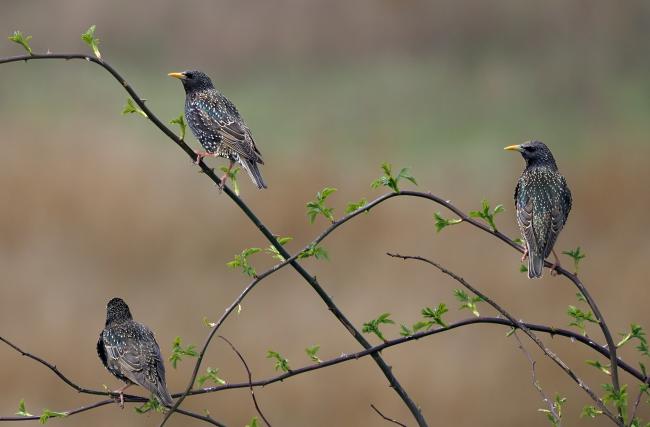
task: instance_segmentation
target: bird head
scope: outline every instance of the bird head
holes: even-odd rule
[[[533,140],[517,145],[513,145],[505,147],[504,150],[519,151],[526,162],[526,166],[550,166],[557,169],[557,167],[553,156],[550,150],[542,141]]]
[[[121,298],[113,298],[108,302],[107,307],[107,311],[106,324],[107,326],[112,323],[125,321],[133,319],[128,306]]]
[[[204,73],[200,71],[194,70],[188,70],[190,71],[177,72],[173,72],[168,74],[168,76],[180,79],[183,85],[186,92],[190,92],[202,90],[209,89],[213,88],[213,85],[209,77]]]

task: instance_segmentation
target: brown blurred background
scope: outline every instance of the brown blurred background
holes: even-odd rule
[[[242,196],[274,233],[296,237],[287,247],[294,252],[327,226],[323,219],[309,225],[304,204],[326,185],[340,189],[328,201],[340,216],[348,202],[381,195],[370,187],[383,161],[410,167],[421,189],[449,198],[464,210],[477,209],[482,198],[507,206],[497,225],[516,237],[511,195],[524,161],[501,147],[537,137],[549,144],[574,193],[574,209],[557,246],[560,252],[580,245],[587,254],[580,272],[614,332],[626,330],[632,321],[650,327],[647,305],[649,234],[647,226],[650,143],[649,3],[644,1],[369,1],[224,1],[90,2],[75,0],[48,2],[4,0],[0,27],[6,36],[16,29],[32,35],[35,52],[87,52],[78,35],[95,23],[105,59],[121,71],[162,120],[174,119],[183,109],[183,90],[167,73],[192,68],[204,70],[237,105],[253,131],[266,163],[261,171],[271,187],[260,193],[242,176]],[[102,69],[84,62],[44,61],[0,65],[0,109],[2,128],[0,167],[0,334],[58,366],[70,378],[89,388],[121,385],[101,365],[94,351],[109,297],[122,296],[137,319],[153,328],[166,358],[176,335],[199,346],[208,332],[201,319],[216,319],[249,281],[224,264],[243,248],[268,244],[230,200],[216,189],[169,140],[141,117],[120,115],[127,94]],[[561,327],[567,325],[566,305],[576,303],[575,290],[566,280],[549,276],[533,283],[519,272],[519,254],[487,235],[462,224],[436,235],[431,215],[440,208],[424,201],[395,199],[340,229],[324,243],[332,260],[304,262],[357,327],[384,311],[406,325],[418,321],[420,308],[446,302],[451,308],[447,321],[464,319],[451,292],[459,285],[431,269],[386,258],[385,251],[425,255],[459,273],[522,319]],[[472,326],[385,351],[384,356],[432,425],[475,426],[548,426],[524,356],[500,326]],[[269,348],[281,352],[294,368],[310,363],[303,348],[320,343],[322,359],[360,349],[295,272],[287,268],[260,284],[221,329],[247,358],[256,379],[274,375],[273,363],[264,357]],[[413,426],[409,413],[369,358],[300,376],[256,391],[261,405],[275,426],[385,425],[368,405]],[[73,392],[46,369],[4,346],[0,346],[0,414],[12,415],[23,397],[30,411],[70,409],[97,399]],[[587,396],[530,345],[545,392],[566,395],[565,425],[607,425],[606,421],[578,419]],[[246,389],[187,399],[186,407],[209,413],[227,425],[242,426],[256,413]],[[155,426],[161,415],[136,415],[131,404],[122,412],[115,405],[53,423],[71,426]],[[583,362],[596,354],[566,340],[544,338],[595,390],[607,379]],[[244,381],[245,370],[227,347],[215,340],[202,367],[217,367],[228,382]],[[174,393],[185,386],[193,361],[168,369],[168,383]],[[250,258],[259,272],[274,264],[266,254]],[[21,54],[19,45],[0,42],[0,56]],[[638,358],[631,345],[620,352],[635,366]],[[177,414],[170,425],[200,425]],[[634,380],[623,374],[633,400],[638,389]],[[386,336],[398,337],[398,327],[388,327]],[[589,332],[602,341],[596,327]],[[650,418],[647,405],[640,415]]]

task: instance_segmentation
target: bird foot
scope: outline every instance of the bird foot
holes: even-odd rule
[[[527,246],[524,250],[524,252],[521,258],[521,262],[524,262],[528,256],[528,251]]]
[[[204,157],[216,157],[216,154],[204,151],[204,152],[194,150],[194,154],[195,153],[197,157],[196,158],[193,162],[194,164],[198,165]]]
[[[556,276],[559,274],[557,269],[561,267],[560,261],[556,253],[553,248],[552,252],[554,256],[555,260],[555,261],[553,264],[550,268],[550,272],[552,276]]]
[[[220,183],[218,186],[221,192],[224,189],[226,182],[228,178],[228,174],[227,173],[220,177]]]
[[[121,409],[124,409],[124,396],[122,391],[120,390],[116,390],[112,392],[118,394],[118,396],[114,396],[114,399]]]

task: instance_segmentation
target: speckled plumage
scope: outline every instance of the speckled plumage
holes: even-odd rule
[[[149,390],[164,405],[170,407],[174,403],[166,387],[165,376],[165,370],[159,347],[152,332],[145,326],[133,320],[128,306],[121,298],[113,298],[108,303],[105,327],[100,334],[97,344],[97,352],[103,364],[114,376],[128,384],[135,383]]]
[[[546,145],[539,141],[532,141],[519,145],[506,148],[520,151],[526,162],[526,167],[519,179],[514,194],[517,221],[528,252],[528,278],[537,278],[542,276],[544,261],[550,254],[558,236],[566,222],[572,205],[572,196],[565,179],[559,172],[555,161],[551,152]]]
[[[186,120],[192,132],[207,152],[211,155],[226,158],[241,165],[259,189],[267,187],[261,175],[257,165],[264,163],[252,137],[250,129],[246,125],[234,104],[215,88],[207,75],[199,71],[186,71],[181,73],[175,73],[169,74],[181,79],[186,93],[185,108],[185,114]]]

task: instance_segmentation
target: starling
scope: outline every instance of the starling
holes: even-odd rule
[[[206,151],[197,153],[196,164],[204,157],[222,157],[230,160],[228,171],[221,179],[221,186],[225,185],[228,175],[235,162],[239,163],[246,171],[259,190],[267,187],[256,164],[264,163],[252,137],[250,129],[246,126],[235,105],[214,87],[210,79],[205,73],[198,71],[186,71],[178,73],[168,73],[169,76],[180,79],[186,92],[185,109],[186,120],[192,132]]]
[[[519,179],[514,194],[517,222],[526,244],[522,262],[528,255],[528,278],[541,278],[545,258],[553,251],[555,262],[552,273],[559,264],[559,260],[553,249],[554,244],[568,217],[572,204],[571,193],[564,178],[559,172],[552,153],[546,145],[539,141],[530,141],[522,144],[505,147],[505,150],[514,150],[520,152],[526,163],[526,167]]]
[[[105,327],[100,334],[97,344],[97,352],[102,362],[109,372],[127,384],[114,392],[120,393],[120,406],[123,406],[123,393],[126,388],[135,383],[147,389],[164,405],[170,407],[174,404],[166,387],[165,376],[165,370],[159,347],[152,332],[145,326],[134,321],[126,303],[121,298],[112,298],[107,305],[107,314]]]

